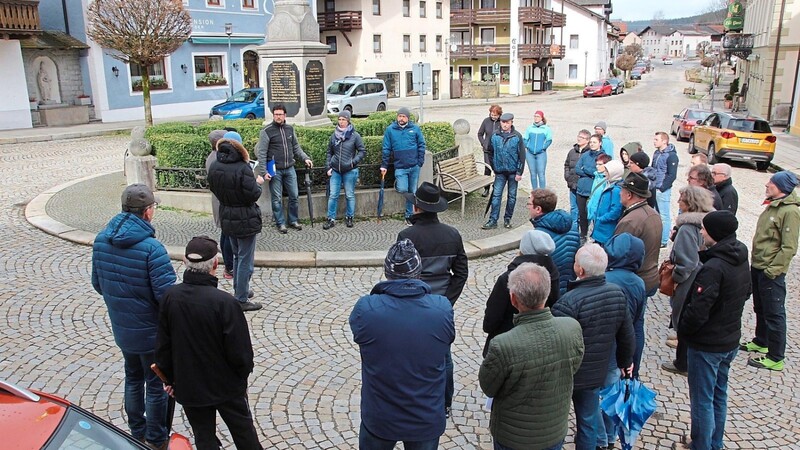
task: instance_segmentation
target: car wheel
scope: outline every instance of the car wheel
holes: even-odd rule
[[[757,161],[756,163],[756,167],[758,171],[767,171],[770,165],[770,161]]]
[[[386,109],[386,105],[384,103],[380,103],[377,107],[377,111],[385,111]]]
[[[587,98],[587,95],[585,94],[584,93],[583,98]]]
[[[249,113],[244,117],[247,119],[252,120],[256,118],[255,114],[251,113]]]
[[[676,136],[677,136],[676,130],[674,129],[674,125],[671,125],[670,132],[671,135]]]
[[[698,150],[695,146],[695,144],[694,135],[691,135],[689,141],[688,146],[688,150],[690,154],[695,154],[699,151]]]
[[[715,150],[715,146],[713,142],[710,142],[707,150],[708,162],[709,165],[718,163],[719,159],[716,155]]]
[[[344,107],[344,110],[347,111],[352,114],[352,106],[350,105],[348,105]]]

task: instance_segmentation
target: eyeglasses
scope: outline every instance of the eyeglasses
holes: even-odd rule
[[[287,115],[284,113],[280,113],[276,112],[272,114],[274,115],[272,116],[283,116]]]
[[[711,174],[712,176],[723,175],[724,175],[724,173],[718,172],[713,172],[712,170]]]
[[[689,177],[688,175],[688,180],[691,181],[696,181],[701,179],[699,177],[695,177],[690,175]]]

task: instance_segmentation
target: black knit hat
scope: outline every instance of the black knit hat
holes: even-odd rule
[[[392,279],[402,279],[419,278],[422,270],[421,258],[412,241],[406,238],[399,241],[390,247],[384,262],[384,268],[386,277]]]
[[[649,156],[644,152],[637,152],[633,153],[629,153],[630,161],[634,163],[639,167],[643,169],[649,166],[650,162]]]
[[[738,228],[738,222],[734,214],[728,210],[712,211],[705,215],[702,221],[703,227],[708,235],[715,241],[718,242],[727,237],[735,234]]]

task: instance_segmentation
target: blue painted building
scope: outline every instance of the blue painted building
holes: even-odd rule
[[[154,118],[207,114],[211,106],[224,100],[234,92],[245,87],[260,86],[257,47],[264,43],[267,23],[271,19],[274,7],[273,0],[183,0],[192,17],[193,23],[191,38],[174,53],[150,67],[152,108]],[[124,63],[110,56],[86,36],[86,10],[89,0],[78,2],[61,2],[49,1],[39,5],[43,29],[63,31],[88,44],[90,48],[81,54],[80,61],[84,90],[92,99],[95,116],[105,122],[139,120],[144,117],[141,89],[141,74],[144,68]]]

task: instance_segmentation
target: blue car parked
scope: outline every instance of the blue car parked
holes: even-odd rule
[[[262,88],[248,88],[239,91],[222,103],[213,106],[209,114],[209,118],[217,114],[227,120],[245,118],[250,119],[265,118],[264,99],[264,93]]]

